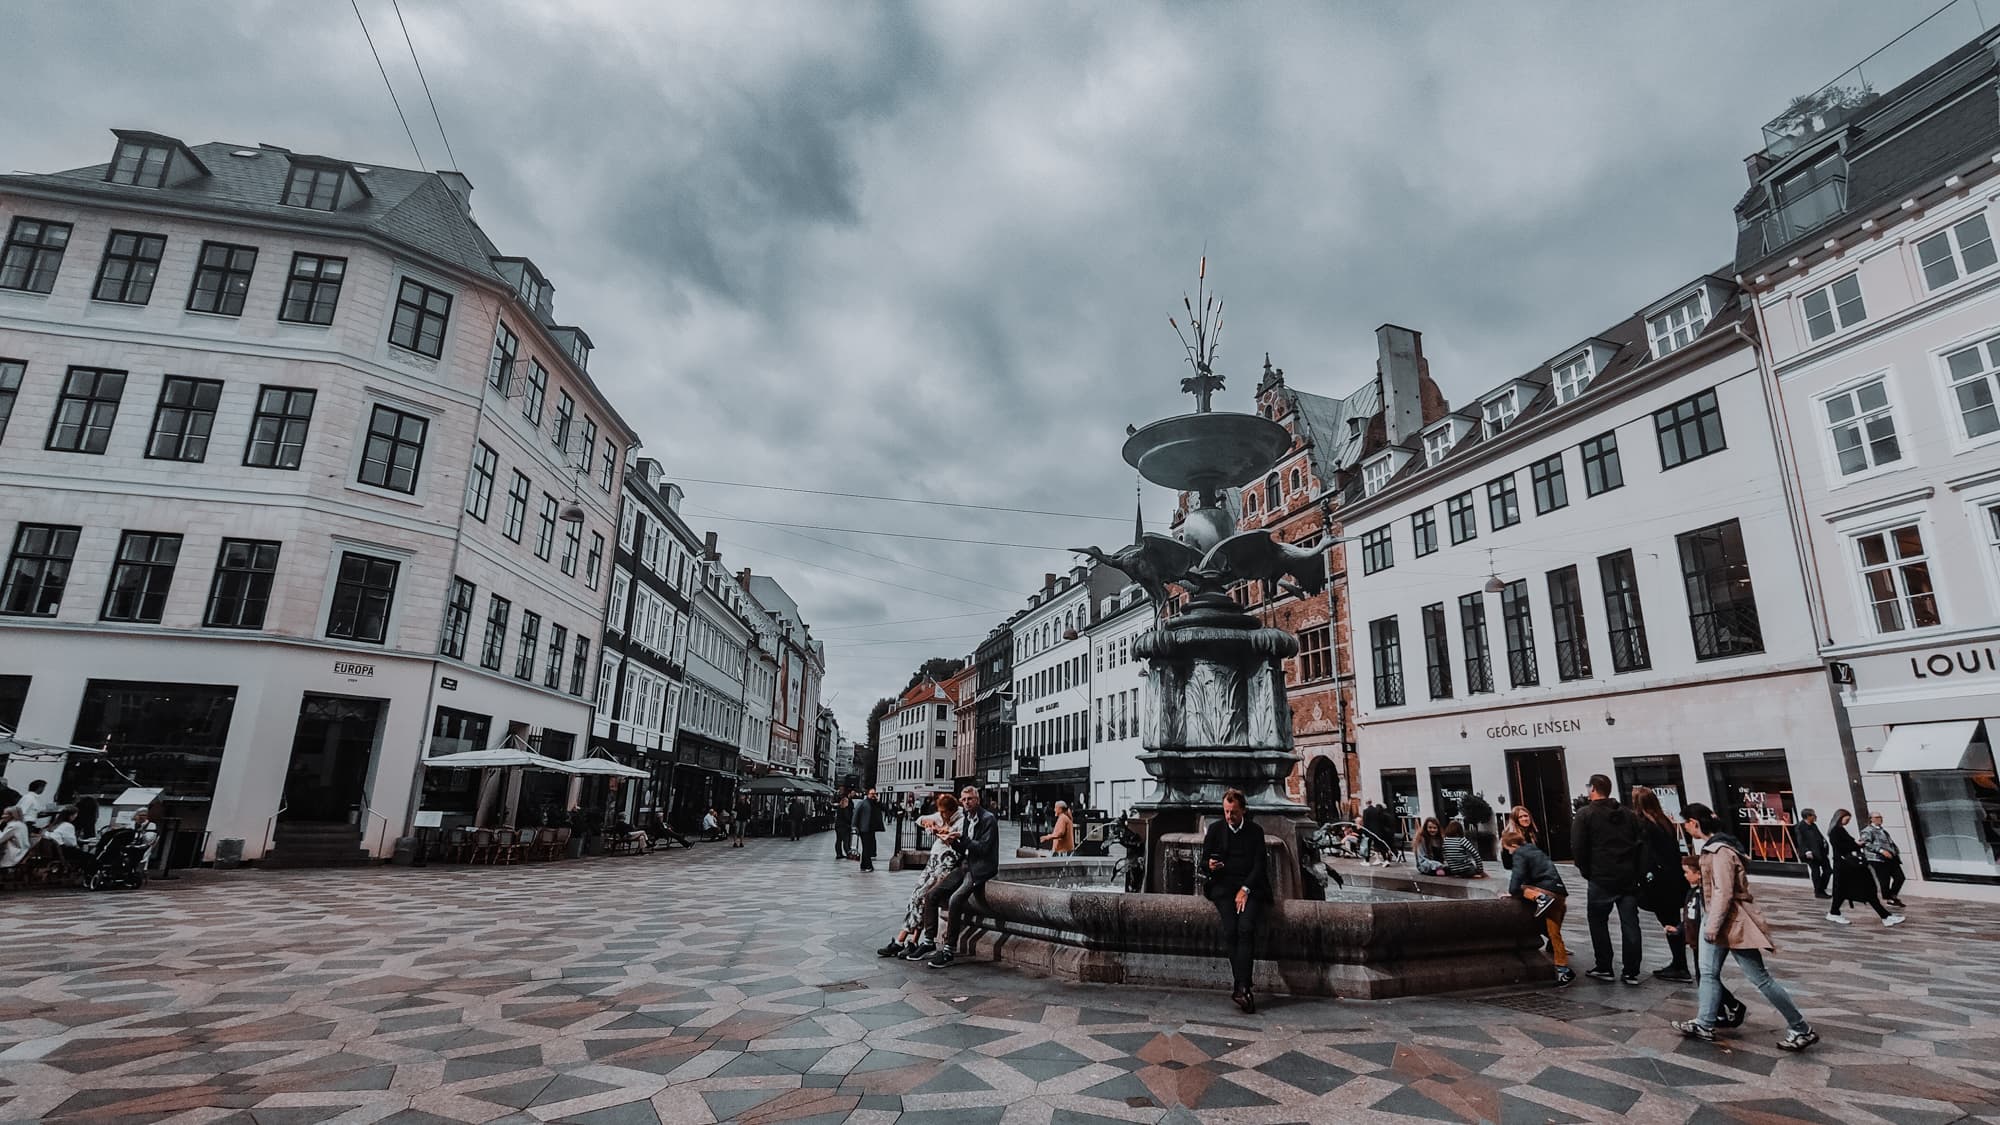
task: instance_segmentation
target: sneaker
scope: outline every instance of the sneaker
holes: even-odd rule
[[[954,956],[950,949],[940,948],[928,960],[927,965],[931,968],[943,968],[948,967],[954,962]]]
[[[1716,1038],[1714,1030],[1693,1020],[1673,1021],[1672,1026],[1684,1036],[1706,1042],[1714,1042]]]
[[[1637,986],[1642,983],[1642,979],[1636,972],[1627,972],[1622,977],[1622,983],[1629,986]]]
[[[1533,913],[1536,918],[1541,918],[1551,910],[1557,900],[1553,895],[1543,895],[1537,897],[1533,909]]]
[[[1819,1041],[1819,1037],[1815,1031],[1808,1027],[1804,1029],[1796,1029],[1789,1031],[1787,1035],[1776,1044],[1779,1049],[1795,1052],[1802,1051]]]
[[[1653,970],[1652,974],[1655,978],[1665,981],[1675,983],[1693,983],[1695,978],[1683,968],[1679,969],[1671,967]]]
[[[935,944],[928,942],[918,944],[911,944],[903,955],[903,959],[910,961],[922,961],[931,956],[936,949]]]
[[[1555,975],[1555,983],[1558,987],[1570,984],[1575,978],[1575,972],[1566,966],[1556,968]]]
[[[1889,898],[1884,900],[1885,905],[1900,909],[1906,906],[1899,898]]]
[[[1588,977],[1602,981],[1612,981],[1618,978],[1611,970],[1603,968],[1594,968],[1586,973]]]
[[[1740,1003],[1724,1004],[1717,1025],[1728,1028],[1741,1027],[1747,1017],[1747,1006]]]
[[[899,957],[906,951],[902,943],[891,941],[883,947],[877,950],[878,957],[891,958]]]
[[[1881,920],[1884,927],[1892,927],[1901,924],[1906,920],[1904,916],[1900,914],[1893,914]]]
[[[1828,920],[1841,925],[1851,925],[1850,920],[1838,914],[1829,912],[1825,916]]]

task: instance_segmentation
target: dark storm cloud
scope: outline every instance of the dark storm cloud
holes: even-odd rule
[[[1342,395],[1372,375],[1375,325],[1389,320],[1422,330],[1434,373],[1455,402],[1528,368],[1729,257],[1731,212],[1760,120],[1913,24],[1935,6],[1793,0],[1764,4],[1255,5],[514,3],[403,0],[480,221],[506,252],[531,256],[556,283],[558,312],[598,342],[592,370],[671,474],[1101,514],[1105,521],[931,508],[689,483],[690,522],[719,531],[728,564],[777,575],[827,637],[836,706],[849,730],[926,655],[962,654],[1068,554],[706,521],[705,514],[1031,544],[1119,543],[1128,532],[1135,480],[1117,456],[1125,424],[1181,411],[1179,347],[1166,324],[1204,249],[1230,313],[1222,348],[1226,407],[1245,408],[1267,349],[1300,388]],[[148,127],[187,139],[269,143],[405,167],[416,163],[347,4],[179,2],[9,5],[0,65],[12,78],[0,138],[5,166],[46,171],[102,161],[112,126]],[[429,165],[443,166],[443,147],[385,0],[361,1]],[[1147,487],[1148,522],[1163,524],[1169,498]]]

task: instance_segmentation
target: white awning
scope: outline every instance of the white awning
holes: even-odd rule
[[[25,761],[38,761],[61,760],[71,754],[101,756],[107,752],[103,749],[49,742],[22,737],[0,726],[0,756]]]
[[[424,759],[422,763],[426,768],[505,768],[521,767],[544,769],[560,772],[574,772],[568,769],[570,763],[537,754],[531,751],[501,747],[470,751],[434,756]]]
[[[1870,772],[1889,773],[1958,769],[1979,726],[1979,719],[1946,722],[1901,724],[1892,727],[1883,748],[1870,768]]]
[[[636,779],[650,779],[652,775],[648,771],[624,765],[606,758],[592,757],[567,761],[560,764],[562,771],[576,775],[597,776],[612,776]]]

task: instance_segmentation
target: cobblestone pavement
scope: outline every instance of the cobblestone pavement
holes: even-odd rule
[[[940,971],[873,956],[915,877],[835,862],[825,838],[513,868],[211,873],[135,894],[11,894],[0,898],[0,1120],[288,1125],[311,1122],[945,1122],[1308,1122],[1345,1121],[2000,1122],[2000,969],[1993,908],[1915,902],[1902,929],[1825,924],[1807,896],[1779,881],[1761,883],[1785,953],[1774,962],[1825,1037],[1801,1058],[1777,1052],[1778,1020],[1756,1000],[1741,1035],[1718,1045],[1683,1041],[1667,1024],[1690,1009],[1692,993],[1650,980],[1640,989],[1581,980],[1572,986],[1377,1003],[1271,999],[1257,1017],[1238,1014],[1223,995],[1073,986],[975,962]],[[1571,942],[1588,946],[1578,917]]]

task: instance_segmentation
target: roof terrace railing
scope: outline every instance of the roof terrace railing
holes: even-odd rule
[[[2000,0],[1952,0],[1815,92],[1795,98],[1785,111],[1763,126],[1766,155],[1781,160],[1824,133],[1837,128],[1879,99],[1882,93],[1911,78],[1995,25],[1984,9],[1991,6],[2000,15]]]
[[[1830,221],[1845,210],[1847,197],[1847,180],[1845,176],[1837,176],[1824,181],[1757,220],[1761,228],[1763,252],[1769,253]]]

